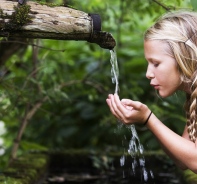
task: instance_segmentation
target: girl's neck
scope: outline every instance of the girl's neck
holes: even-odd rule
[[[179,88],[179,90],[186,92],[185,93],[190,95],[191,93],[191,83],[182,83]]]

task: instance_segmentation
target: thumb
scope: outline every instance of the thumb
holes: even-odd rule
[[[140,110],[142,108],[143,104],[142,103],[138,101],[134,101],[129,99],[122,99],[121,101],[124,106],[131,106],[128,108],[131,108],[136,110]]]
[[[131,100],[127,99],[122,99],[121,102],[124,106],[125,108],[129,110],[133,110],[133,108],[131,104]]]
[[[130,106],[132,104],[132,100],[128,99],[123,99],[121,100],[122,104]]]

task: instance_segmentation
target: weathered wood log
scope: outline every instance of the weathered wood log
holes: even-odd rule
[[[110,49],[114,48],[116,44],[114,39],[110,33],[104,32],[98,29],[98,25],[94,23],[94,18],[87,13],[81,11],[66,7],[52,7],[34,2],[28,1],[28,3],[24,5],[20,5],[16,2],[4,0],[1,0],[0,7],[0,37],[29,38],[51,39],[62,40],[82,40],[98,44],[100,47]]]

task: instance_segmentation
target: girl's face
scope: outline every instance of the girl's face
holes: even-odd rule
[[[167,97],[171,95],[176,91],[182,88],[180,76],[180,74],[177,67],[177,63],[175,59],[171,56],[169,54],[167,51],[169,49],[169,45],[166,43],[161,41],[155,40],[149,40],[144,42],[144,49],[145,57],[148,63],[147,71],[146,73],[146,77],[151,80],[150,84],[156,89],[161,97]]]

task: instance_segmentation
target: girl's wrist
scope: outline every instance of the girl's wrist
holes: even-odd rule
[[[146,120],[143,124],[145,127],[148,122],[152,114],[152,112],[151,110]]]

